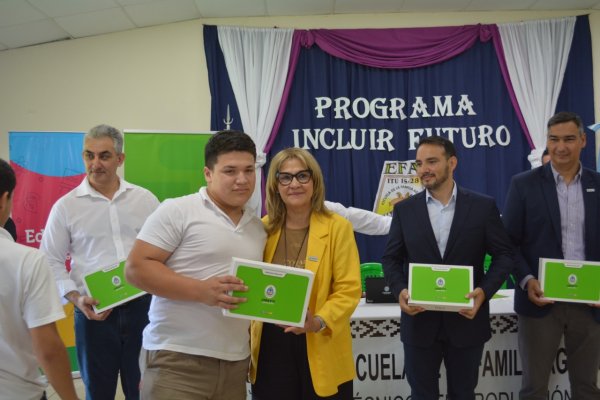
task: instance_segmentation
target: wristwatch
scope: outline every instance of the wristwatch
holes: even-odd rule
[[[319,321],[320,327],[318,331],[316,333],[323,331],[327,326],[325,322],[320,316],[316,315],[314,317]]]

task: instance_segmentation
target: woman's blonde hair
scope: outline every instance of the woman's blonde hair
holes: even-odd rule
[[[298,148],[287,148],[277,153],[271,161],[266,183],[266,206],[268,217],[268,222],[266,227],[267,233],[271,234],[280,229],[283,225],[285,221],[286,209],[285,205],[279,194],[279,190],[277,176],[282,164],[286,161],[292,159],[297,159],[312,173],[313,191],[313,195],[311,201],[311,206],[312,212],[321,213],[329,213],[324,204],[325,198],[325,189],[322,171],[314,156],[304,149]]]

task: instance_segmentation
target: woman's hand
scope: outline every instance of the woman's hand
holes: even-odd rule
[[[282,328],[283,328],[285,333],[292,333],[298,335],[310,332],[314,333],[318,332],[321,328],[321,324],[318,318],[315,317],[309,309],[306,316],[304,327],[298,327],[283,325],[277,325]]]

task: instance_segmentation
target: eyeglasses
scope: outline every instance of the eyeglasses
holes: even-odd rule
[[[276,178],[281,185],[286,186],[290,185],[295,177],[300,184],[306,184],[311,180],[312,176],[312,170],[303,170],[294,174],[279,172],[276,173]]]

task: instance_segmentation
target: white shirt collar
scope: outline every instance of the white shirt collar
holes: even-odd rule
[[[204,186],[200,188],[199,193],[201,197],[206,204],[210,204],[211,207],[221,210],[221,212],[223,212],[208,194],[207,187]],[[244,214],[247,212],[253,212],[254,210],[246,204],[243,208]]]
[[[92,187],[87,176],[86,176],[80,184],[75,190],[76,197],[82,197],[86,196],[107,198]],[[120,194],[125,192],[125,191],[133,188],[133,185],[118,177],[119,181],[119,189],[114,193],[113,200],[117,198]]]
[[[554,167],[550,161],[551,172],[552,171],[554,178],[555,182],[557,185],[562,181],[564,181],[563,177],[560,174]],[[577,182],[581,179],[582,167],[582,165],[580,161],[579,163],[579,167],[578,171],[573,178],[573,182]]]
[[[231,220],[229,216],[212,200],[208,194],[207,187],[200,187],[199,194],[205,205],[209,208],[219,213],[224,216],[229,220]],[[243,214],[237,226],[243,226],[251,217],[254,213],[254,209],[246,204],[243,209]]]
[[[457,186],[455,182],[456,181],[453,181],[453,185],[452,194],[448,202],[448,204],[449,204],[456,200],[457,194]],[[428,189],[425,189],[426,195],[426,204],[430,201],[435,201],[439,203],[441,203],[439,201],[432,196]]]

